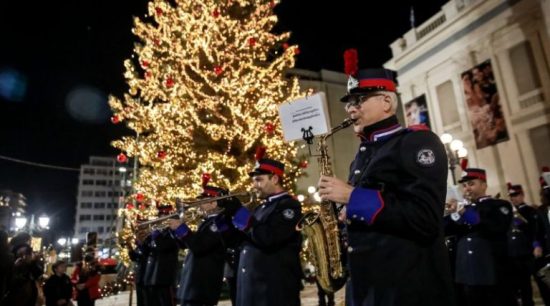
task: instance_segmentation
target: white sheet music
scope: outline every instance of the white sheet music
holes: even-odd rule
[[[326,99],[325,95],[322,91],[313,95],[293,101],[282,104],[279,107],[279,113],[284,135],[286,141],[302,140],[303,134],[303,129],[309,129],[311,126],[311,132],[316,136],[326,134],[331,130]]]

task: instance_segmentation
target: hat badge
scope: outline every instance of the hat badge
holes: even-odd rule
[[[353,89],[357,88],[359,84],[358,80],[354,78],[354,77],[350,75],[348,80],[347,87],[348,92],[349,92]]]

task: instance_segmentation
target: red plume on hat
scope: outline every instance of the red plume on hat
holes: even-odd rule
[[[344,69],[346,74],[349,75],[354,75],[357,73],[358,69],[358,54],[356,49],[352,48],[353,49],[347,49],[344,53]]]
[[[467,158],[463,158],[460,162],[460,166],[463,171],[467,168],[468,164],[468,160]]]
[[[264,158],[266,151],[266,147],[262,146],[258,146],[260,147],[257,147],[255,155],[255,160],[258,161],[263,158]]]
[[[203,188],[207,186],[207,185],[211,179],[211,175],[208,173],[203,173],[201,179],[202,177],[202,186]]]

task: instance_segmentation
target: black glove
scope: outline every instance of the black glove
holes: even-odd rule
[[[234,216],[237,210],[242,207],[242,204],[238,198],[234,197],[229,197],[231,198],[221,199],[223,200],[218,200],[218,206],[225,209],[223,213],[230,218]]]

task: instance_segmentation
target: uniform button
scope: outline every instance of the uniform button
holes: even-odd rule
[[[353,252],[353,248],[350,246],[349,245],[347,249],[348,253],[349,253]]]
[[[248,251],[244,250],[242,252],[243,254],[247,254],[245,253]]]
[[[472,240],[469,236],[467,239],[468,243],[469,242]]]
[[[366,151],[366,147],[360,147],[360,151],[362,152]]]
[[[261,206],[262,209],[265,208],[265,204]]]
[[[360,172],[360,170],[355,170],[354,173],[356,175],[358,175]]]
[[[357,215],[355,214],[351,217],[354,219],[358,218],[357,217]]]
[[[242,268],[242,273],[245,273],[246,271],[246,269],[244,268]]]
[[[473,252],[474,251],[470,250],[469,249],[468,254],[472,255],[470,254],[473,254]]]
[[[360,220],[363,221],[366,219],[363,217],[361,217]]]
[[[516,236],[512,236],[512,240],[515,240],[516,238]]]

